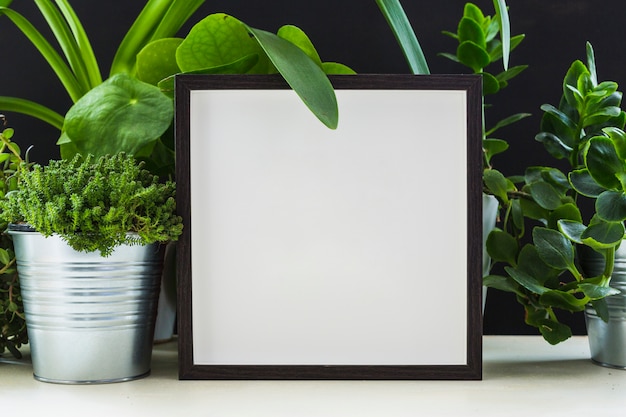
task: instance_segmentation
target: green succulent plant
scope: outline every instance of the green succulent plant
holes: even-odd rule
[[[72,160],[54,160],[43,166],[38,164],[20,170],[20,185],[18,189],[9,193],[4,201],[0,201],[0,218],[7,223],[24,223],[46,236],[58,235],[77,251],[99,251],[102,256],[108,256],[119,244],[147,244],[158,242],[176,241],[182,230],[182,219],[176,215],[175,185],[172,181],[162,182],[128,154],[119,153],[114,155],[100,157],[76,155]]]
[[[624,238],[626,214],[626,135],[623,130],[626,122],[626,113],[620,109],[622,95],[614,81],[598,82],[592,45],[587,43],[587,64],[577,60],[571,65],[563,81],[563,94],[558,106],[547,104],[540,106],[544,112],[541,124],[541,132],[535,137],[554,158],[568,162],[569,168],[564,172],[559,168],[547,166],[528,167],[522,177],[507,178],[492,174],[490,180],[504,211],[502,227],[495,230],[488,236],[487,249],[493,260],[504,264],[505,275],[491,275],[484,278],[485,285],[514,293],[518,301],[524,306],[526,323],[537,328],[549,343],[556,344],[569,338],[572,333],[570,327],[558,319],[556,311],[580,312],[590,303],[606,322],[608,315],[605,298],[618,292],[609,286],[613,267],[615,251]],[[582,244],[604,255],[605,265],[603,273],[597,276],[586,276],[578,262],[577,249]],[[528,222],[532,222],[530,243],[525,240]],[[593,212],[586,216],[582,205],[594,207]]]

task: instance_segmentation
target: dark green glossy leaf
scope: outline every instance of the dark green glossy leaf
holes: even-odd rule
[[[483,180],[486,186],[491,193],[503,201],[508,201],[507,191],[509,187],[509,183],[504,175],[498,171],[493,169],[488,169],[483,172]]]
[[[525,216],[531,219],[542,221],[543,220],[547,221],[549,215],[549,211],[545,209],[540,206],[535,202],[531,200],[525,199],[520,199],[520,204],[522,209]]]
[[[487,161],[490,161],[492,157],[505,151],[510,147],[507,142],[503,140],[499,139],[490,139],[492,138],[483,140],[482,144],[486,155]]]
[[[546,182],[536,182],[528,185],[528,189],[531,195],[536,202],[543,208],[549,210],[553,210],[560,206],[561,206],[561,196],[557,190],[551,185]]]
[[[511,216],[513,220],[513,223],[518,230],[523,234],[525,227],[525,223],[524,214],[522,209],[521,204],[519,199],[513,199],[511,202]]]
[[[522,249],[518,257],[518,264],[517,269],[535,278],[536,282],[542,286],[546,286],[546,283],[551,281],[560,275],[562,271],[551,267],[548,265],[540,258],[536,248],[534,245],[527,244]]]
[[[569,173],[569,179],[570,183],[576,192],[580,194],[588,197],[595,198],[605,191],[605,189],[596,183],[589,173],[588,169],[583,169],[579,170],[575,170]]]
[[[457,51],[457,56],[461,63],[472,69],[476,73],[480,73],[484,67],[490,64],[490,58],[487,52],[477,44],[471,41],[465,41],[458,46]]]
[[[626,194],[620,190],[619,192],[613,191],[605,191],[599,195],[596,201],[595,206],[597,214],[602,219],[610,222],[615,221],[622,221],[626,220]]]
[[[568,239],[575,243],[582,244],[582,233],[588,228],[580,221],[571,220],[563,219],[557,222],[558,228]]]
[[[534,243],[542,260],[551,267],[559,269],[567,269],[571,270],[575,269],[574,260],[574,248],[571,241],[558,231],[541,227],[535,227],[532,234]]]
[[[572,336],[571,328],[568,326],[553,320],[546,319],[541,321],[537,327],[540,331],[544,339],[551,345],[555,345],[568,339]]]
[[[620,294],[619,290],[607,286],[603,286],[590,283],[580,283],[578,286],[583,292],[586,296],[593,300],[600,299],[609,296]]]
[[[514,237],[498,228],[493,229],[487,237],[486,245],[487,251],[492,260],[497,262],[499,261],[506,262],[512,265],[516,265],[516,261],[518,252],[518,243]]]
[[[580,61],[576,59],[571,65],[564,79],[563,84],[563,95],[566,101],[571,107],[576,108],[578,103],[575,97],[573,92],[566,86],[577,87],[579,77],[583,74],[589,74],[587,67]]]
[[[498,275],[488,275],[483,278],[483,285],[488,287],[497,289],[502,291],[520,294],[519,286],[511,277],[507,277]]]
[[[626,160],[626,132],[623,130],[613,126],[603,128],[603,132],[608,135],[611,140],[612,140],[618,155],[621,160]]]
[[[615,247],[623,240],[625,231],[623,222],[614,222],[598,221],[596,222],[592,222],[586,230],[581,235],[582,243],[595,249],[603,249]]]
[[[576,123],[572,120],[564,113],[560,110],[553,106],[549,104],[544,104],[540,107],[543,111],[550,114],[560,121],[562,124],[572,130],[574,130],[577,128]]]
[[[554,134],[550,132],[541,132],[535,136],[535,140],[542,143],[548,152],[554,157],[558,159],[567,159],[570,155],[573,150],[570,146],[566,145],[561,139]]]
[[[621,184],[616,175],[625,172],[624,162],[619,157],[612,140],[607,137],[598,137],[590,138],[587,150],[584,155],[585,159],[585,163],[590,174],[598,184],[608,189],[621,189]]]
[[[550,215],[548,221],[548,227],[552,229],[558,229],[558,220],[567,220],[582,223],[582,216],[580,211],[578,207],[573,203],[566,203],[556,208]]]
[[[515,268],[507,266],[505,269],[508,274],[518,283],[525,288],[535,294],[539,294],[540,295],[551,290],[548,288],[544,287],[541,281],[525,272]]]
[[[551,290],[542,294],[539,299],[541,304],[548,307],[553,307],[573,312],[583,311],[589,300],[585,298],[581,299],[576,298],[574,295],[566,292],[555,290]]]
[[[618,107],[608,107],[586,116],[583,120],[583,127],[587,127],[593,125],[607,122],[607,121],[620,115],[622,110]]]

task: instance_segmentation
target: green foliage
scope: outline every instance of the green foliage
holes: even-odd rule
[[[517,183],[510,182],[505,195],[500,188],[494,195],[499,199],[504,212],[503,228],[492,231],[487,242],[488,253],[493,256],[495,261],[504,263],[508,277],[491,276],[483,281],[485,285],[514,293],[526,311],[526,323],[537,328],[549,343],[554,344],[571,337],[571,330],[557,318],[556,311],[580,312],[589,304],[597,306],[603,319],[608,320],[608,314],[602,314],[604,298],[619,292],[609,286],[614,263],[615,251],[625,238],[626,202],[626,135],[623,131],[626,115],[620,108],[622,94],[617,89],[617,84],[610,81],[598,82],[592,45],[587,44],[587,64],[577,60],[570,67],[564,78],[562,89],[562,97],[558,106],[544,104],[541,131],[536,138],[555,159],[568,161],[570,170],[565,173],[554,167],[528,167],[523,178]],[[582,245],[604,255],[605,265],[601,274],[596,276],[587,276],[578,263],[577,255]],[[520,208],[522,217],[540,223],[532,228],[532,243],[515,252],[522,244],[525,233],[523,222],[514,221],[513,213]],[[591,199],[596,210],[586,222],[579,207],[585,199]],[[502,256],[503,242],[507,242],[507,257]]]
[[[69,120],[52,109],[31,101],[12,97],[0,97],[0,109],[34,116],[60,129],[62,134],[59,142],[62,158],[71,159],[76,153],[103,155],[123,151],[147,162],[147,166],[153,173],[163,176],[172,176],[174,169],[174,155],[172,129],[162,129],[162,124],[171,125],[174,119],[170,111],[148,113],[137,111],[141,106],[126,114],[127,97],[132,97],[137,89],[148,90],[140,81],[154,85],[176,73],[280,73],[315,115],[329,128],[337,128],[338,110],[333,88],[326,73],[355,73],[343,64],[318,62],[311,59],[317,54],[305,34],[299,28],[287,27],[278,35],[252,28],[230,16],[222,14],[211,15],[197,23],[184,41],[174,36],[205,0],[149,0],[124,37],[113,60],[106,85],[117,84],[116,89],[99,88],[103,82],[98,61],[83,27],[68,0],[40,0],[36,3],[58,45],[53,45],[29,20],[13,9],[0,5],[0,14],[9,18],[42,54],[68,93],[73,103]],[[139,125],[143,128],[145,135],[111,137],[111,132],[134,130],[137,134]],[[121,73],[133,81],[117,82]],[[120,87],[126,89],[119,98]],[[171,99],[171,91],[163,91]],[[103,105],[109,109],[102,114]],[[154,136],[155,131],[161,132],[159,137]]]
[[[34,165],[31,169],[21,169],[20,187],[7,195],[7,199],[0,204],[3,210],[0,216],[6,222],[27,224],[46,236],[57,234],[67,241],[70,246],[79,251],[100,251],[102,256],[108,256],[119,244],[147,244],[155,242],[176,241],[182,230],[182,220],[175,213],[175,184],[170,181],[161,184],[157,178],[146,170],[130,156],[123,152],[112,156],[95,157],[78,155],[71,160],[50,161],[46,166]]]
[[[5,233],[0,234],[0,356],[7,350],[15,357],[20,359],[21,355],[18,349],[24,344],[28,342],[24,312],[15,262],[15,258],[12,241]],[[4,199],[7,194],[17,189],[19,167],[25,163],[21,157],[21,152],[18,145],[11,141],[14,131],[7,127],[0,134],[0,199]],[[7,226],[6,222],[0,222],[0,228],[3,232]],[[0,115],[0,117],[4,122],[4,117]]]

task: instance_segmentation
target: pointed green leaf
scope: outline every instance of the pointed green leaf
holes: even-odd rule
[[[587,63],[587,67],[590,73],[590,78],[593,84],[596,85],[598,84],[597,74],[596,70],[595,55],[591,43],[587,42],[586,45]]]
[[[400,0],[375,0],[398,42],[413,74],[430,74],[426,59],[412,27],[399,1]]]
[[[492,138],[483,140],[483,147],[487,161],[490,161],[492,157],[505,151],[510,147],[507,142],[503,140],[499,139],[490,139]]]
[[[574,92],[567,86],[575,88],[577,87],[579,77],[584,74],[589,74],[587,67],[580,61],[576,59],[571,65],[564,79],[563,84],[563,95],[569,105],[573,108],[578,108],[578,102],[574,96]]]
[[[490,129],[486,132],[486,136],[490,136],[499,129],[506,126],[510,125],[530,116],[530,113],[517,113],[499,121]]]
[[[500,89],[500,82],[491,74],[486,72],[482,72],[481,74],[483,78],[483,95],[488,95],[497,93]]]
[[[601,299],[610,296],[620,294],[620,290],[606,286],[589,283],[580,283],[578,286],[583,292],[586,296],[593,300]]]
[[[600,318],[606,323],[608,323],[609,319],[609,311],[607,302],[605,298],[600,298],[602,299],[592,300],[591,303],[594,309]]]
[[[542,143],[546,149],[551,155],[557,159],[567,159],[570,155],[573,150],[570,146],[566,145],[561,139],[554,134],[550,132],[541,132],[535,136],[535,140]]]
[[[504,175],[498,171],[494,169],[488,169],[483,172],[483,180],[486,186],[491,193],[503,201],[508,201],[507,191],[509,187],[509,183]]]
[[[507,6],[505,0],[493,0],[494,6],[496,10],[496,14],[499,20],[500,31],[501,35],[502,50],[503,56],[503,66],[505,70],[508,69],[509,60],[509,56],[511,49],[511,44],[510,23]]]
[[[490,288],[494,288],[502,291],[509,292],[521,295],[521,291],[520,291],[519,286],[511,277],[507,277],[498,275],[490,275],[483,277],[483,285]]]
[[[560,275],[562,271],[551,267],[548,265],[540,258],[536,248],[534,245],[526,244],[522,249],[518,257],[518,264],[517,269],[535,278],[536,283],[546,287],[546,283],[552,281]]]
[[[540,295],[550,290],[542,285],[541,281],[532,276],[525,272],[518,269],[507,266],[505,269],[508,274],[518,283],[525,288],[533,293]]]
[[[626,132],[620,128],[612,126],[603,129],[603,132],[609,136],[613,143],[620,159],[626,160]]]
[[[530,184],[528,187],[529,192],[535,201],[542,207],[548,210],[553,210],[560,206],[561,206],[561,196],[555,188],[551,185],[546,182],[540,181]]]
[[[248,30],[252,33],[274,65],[286,81],[318,119],[328,127],[332,129],[336,128],[338,124],[338,105],[333,87],[326,75],[301,49],[289,42],[269,32],[248,27]]]
[[[582,216],[580,211],[578,207],[573,203],[567,203],[560,206],[553,211],[550,215],[548,221],[548,227],[554,229],[558,229],[558,222],[562,220],[567,220],[582,223]]]
[[[574,248],[571,241],[561,233],[555,230],[539,227],[535,227],[532,234],[534,243],[537,248],[539,255],[544,262],[550,266],[557,269],[575,270],[574,257]]]
[[[463,17],[471,19],[480,25],[482,25],[486,18],[484,14],[480,8],[471,2],[468,2],[464,4]]]

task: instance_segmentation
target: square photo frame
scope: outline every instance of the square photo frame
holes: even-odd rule
[[[177,205],[185,226],[177,247],[179,379],[335,379],[339,380],[482,379],[482,241],[482,84],[479,76],[354,75],[329,77],[336,91],[340,115],[338,129],[329,129],[319,122],[280,76],[252,75],[182,75],[175,78]]]

